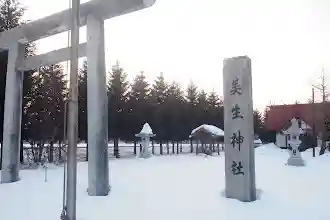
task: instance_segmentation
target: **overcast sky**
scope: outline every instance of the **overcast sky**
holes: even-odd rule
[[[118,60],[119,60],[131,79],[136,73],[143,70],[151,82],[162,71],[168,81],[176,80],[185,86],[192,80],[200,87],[208,91],[214,90],[222,96],[222,64],[224,58],[234,56],[247,55],[252,59],[253,99],[255,107],[262,109],[271,102],[277,104],[299,101],[304,102],[311,97],[311,85],[317,81],[323,67],[330,82],[330,1],[326,0],[156,0],[155,5],[150,8],[105,21],[107,70]],[[69,7],[69,0],[20,0],[28,9],[24,19],[34,20],[65,9]],[[38,51],[42,53],[67,46],[67,33],[38,41]],[[81,28],[81,42],[86,40],[85,28]]]

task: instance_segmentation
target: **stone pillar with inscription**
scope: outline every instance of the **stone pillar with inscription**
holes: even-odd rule
[[[230,58],[224,60],[223,74],[224,90],[224,131],[225,135],[224,139],[225,145],[225,197],[237,199],[244,202],[256,201],[255,172],[254,139],[253,114],[252,87],[251,62],[250,58],[243,56]]]

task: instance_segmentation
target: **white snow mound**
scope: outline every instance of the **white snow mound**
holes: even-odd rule
[[[209,133],[210,133],[215,136],[224,136],[224,131],[221,129],[213,125],[204,124],[194,129],[191,133],[191,135],[192,135],[199,131],[199,130],[203,130]]]
[[[255,139],[254,142],[254,144],[258,144],[261,145],[262,143],[263,142],[259,139]]]
[[[140,134],[146,134],[150,135],[154,133],[153,132],[149,124],[147,123],[146,122],[143,126],[142,130],[141,130]]]

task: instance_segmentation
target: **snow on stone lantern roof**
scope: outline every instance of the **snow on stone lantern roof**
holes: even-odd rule
[[[299,122],[296,118],[292,118],[290,122],[292,124],[285,130],[283,130],[283,134],[303,134],[304,132],[304,131],[301,127],[300,129]]]
[[[156,135],[154,134],[153,133],[153,132],[149,124],[147,123],[146,122],[143,126],[142,131],[141,129],[140,133],[135,135],[137,137],[153,137]]]

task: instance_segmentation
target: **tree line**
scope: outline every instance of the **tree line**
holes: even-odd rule
[[[148,122],[156,135],[156,140],[161,140],[176,141],[187,140],[192,130],[202,124],[211,124],[223,129],[224,127],[224,111],[223,102],[215,91],[208,93],[198,87],[195,83],[191,81],[186,89],[183,89],[179,83],[166,81],[163,73],[159,74],[154,82],[150,84],[142,71],[135,76],[132,82],[127,81],[127,74],[118,61],[112,68],[109,73],[108,84],[108,94],[109,138],[126,140],[130,141],[135,139],[134,135],[139,132],[145,122]],[[87,139],[87,82],[87,63],[85,60],[83,68],[80,70],[79,79],[79,137],[82,141]],[[262,114],[255,109],[254,114],[255,133],[262,134],[263,126]]]
[[[156,135],[156,141],[176,141],[187,140],[191,130],[202,124],[211,124],[224,129],[224,113],[223,102],[215,91],[208,93],[201,89],[194,83],[190,82],[187,88],[183,89],[178,82],[168,82],[161,72],[153,83],[149,83],[142,71],[136,75],[132,82],[127,81],[127,74],[118,61],[112,67],[108,75],[108,116],[109,140],[114,140],[117,146],[119,140],[131,141],[135,139],[135,134],[139,132],[145,122],[149,123]],[[22,141],[40,145],[57,142],[63,140],[66,103],[68,91],[66,78],[61,65],[55,64],[24,73],[24,78],[22,112]],[[26,9],[14,0],[5,0],[0,3],[0,32],[24,24],[22,17]],[[87,141],[87,61],[79,71],[79,122],[78,135],[80,141]],[[6,74],[8,53],[3,51],[0,55],[0,68],[1,72],[0,79],[0,140],[2,143]],[[263,130],[262,114],[258,111],[254,111],[254,125],[256,134],[261,134]],[[36,47],[31,43],[26,51],[26,56],[34,55]]]

